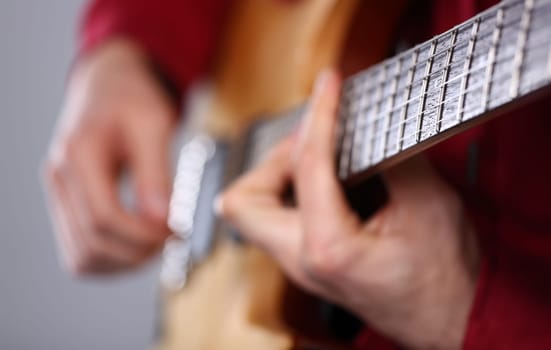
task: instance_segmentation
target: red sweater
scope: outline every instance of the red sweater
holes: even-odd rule
[[[475,224],[482,249],[483,262],[476,295],[464,341],[464,349],[551,349],[551,161],[551,138],[547,134],[551,128],[551,118],[547,115],[551,101],[542,101],[455,137],[431,149],[428,154],[442,174],[462,195],[466,206]],[[147,50],[155,62],[160,65],[183,92],[192,81],[206,73],[215,50],[229,0],[96,0],[90,4],[81,31],[82,50],[88,50],[107,38],[120,35],[133,38]],[[432,34],[437,34],[468,18],[497,1],[493,0],[432,0]],[[367,330],[357,341],[359,349],[394,349],[392,345]],[[472,145],[477,145],[477,175],[474,180],[467,181],[467,159]]]

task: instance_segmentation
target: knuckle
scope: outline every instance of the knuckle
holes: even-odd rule
[[[65,266],[68,272],[74,277],[78,277],[86,275],[87,271],[86,267],[77,260],[76,259],[72,259],[70,260],[65,262]]]
[[[89,267],[94,266],[97,262],[101,260],[102,256],[101,250],[95,241],[94,243],[89,243],[88,245],[82,252],[79,256],[79,264],[85,267]]]
[[[57,146],[49,152],[42,166],[42,174],[45,179],[52,182],[60,180],[63,174],[67,173],[71,165],[77,157],[77,152],[75,148],[68,145],[60,145],[62,146]]]
[[[92,216],[90,222],[90,228],[94,234],[102,233],[111,229],[113,225],[113,215],[107,211],[103,210],[97,210],[92,213]]]
[[[67,262],[66,266],[70,274],[76,277],[82,277],[87,276],[93,273],[95,264],[96,264],[95,255],[87,251],[83,251],[76,257]]]
[[[319,244],[311,244],[306,250],[302,260],[303,268],[307,274],[320,278],[332,277],[340,273],[342,265],[342,260],[334,246],[335,245]]]

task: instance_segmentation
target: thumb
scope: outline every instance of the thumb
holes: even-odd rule
[[[330,246],[337,241],[343,241],[343,237],[354,231],[358,224],[358,220],[347,204],[336,174],[334,154],[335,132],[337,121],[337,109],[339,101],[340,79],[335,71],[329,70],[321,74],[317,81],[316,86],[297,146],[296,162],[294,175],[295,187],[301,212],[302,222],[305,232],[304,240],[307,247],[312,242],[318,242],[323,245]],[[319,200],[321,195],[324,200]]]
[[[172,128],[170,124],[166,124],[161,121],[155,115],[155,119],[151,117],[146,123],[137,123],[131,132],[128,148],[129,165],[134,184],[137,203],[137,210],[147,218],[165,225],[167,220],[170,196],[171,180],[170,164],[169,153]]]

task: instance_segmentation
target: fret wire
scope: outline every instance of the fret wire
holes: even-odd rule
[[[457,41],[453,47],[449,47],[456,49],[460,46],[469,44],[470,38],[466,41]],[[497,9],[502,9],[513,6],[519,0],[515,2],[502,3]],[[408,50],[389,60],[397,60],[405,56],[411,52]],[[352,80],[358,79],[362,79],[364,74],[369,74],[366,72],[358,73],[358,75],[348,78]],[[516,23],[516,19],[507,23],[503,23],[502,30]],[[459,28],[454,28],[448,32],[441,34],[435,38],[437,40],[442,37],[446,35],[450,32],[457,31]],[[467,25],[472,24],[481,18],[476,17],[462,25]],[[432,57],[433,58],[443,52],[437,52],[431,56],[427,57],[426,61],[427,60]],[[371,92],[377,89],[375,86],[368,88],[367,92]],[[412,82],[414,84],[423,80],[424,79],[420,79]],[[483,34],[489,34],[494,31],[490,31]],[[410,50],[415,50],[418,48],[414,48]],[[435,72],[440,72],[439,70]],[[482,33],[478,33],[479,35]],[[380,63],[382,64],[386,62]]]
[[[492,85],[506,77],[506,81],[511,78],[511,69],[506,66],[508,73],[497,76],[493,75],[498,71],[496,67],[502,62],[507,62],[512,58],[515,63],[515,73],[517,76],[515,91],[517,97],[520,92],[519,90],[521,71],[526,52],[529,48],[535,51],[539,49],[536,44],[547,40],[536,40],[528,41],[527,36],[532,18],[534,0],[526,0],[526,7],[521,18],[521,27],[519,37],[517,44],[517,50],[514,55],[505,58],[501,57],[498,58],[497,51],[501,37],[505,38],[503,31],[507,24],[504,24],[505,20],[504,9],[519,3],[521,1],[506,1],[495,7],[495,12],[486,12],[482,14],[487,17],[479,16],[471,21],[455,28],[449,32],[452,36],[452,40],[457,41],[448,47],[448,56],[451,56],[450,49],[458,47],[466,42],[458,39],[457,31],[461,28],[469,29],[468,25],[471,25],[466,57],[463,63],[463,73],[457,76],[448,81],[450,74],[451,58],[447,57],[442,80],[442,89],[447,89],[450,83],[461,79],[460,90],[459,96],[455,96],[450,98],[445,97],[446,92],[441,90],[440,101],[438,104],[438,119],[431,120],[430,125],[434,125],[435,120],[439,125],[437,130],[440,132],[442,125],[444,116],[449,108],[442,108],[443,105],[457,99],[459,103],[457,108],[457,112],[452,110],[458,121],[462,122],[466,113],[471,113],[474,111],[479,111],[480,107],[472,108],[472,103],[468,102],[467,95],[475,91],[483,90],[482,103],[486,110],[489,105],[490,92],[492,89]],[[423,132],[422,128],[418,128],[413,134],[405,136],[405,125],[414,118],[418,119],[419,113],[411,118],[407,117],[407,111],[410,103],[418,98],[423,100],[423,104],[427,104],[427,91],[424,85],[420,95],[414,98],[411,98],[414,82],[416,66],[418,64],[416,54],[424,44],[426,48],[427,42],[414,48],[410,51],[406,51],[403,56],[398,56],[397,59],[411,55],[413,62],[412,66],[408,71],[408,77],[409,84],[399,91],[393,87],[393,94],[390,96],[391,100],[395,100],[398,93],[404,93],[406,102],[398,106],[391,107],[396,101],[389,101],[390,113],[381,113],[382,97],[380,92],[381,86],[377,86],[377,91],[378,101],[375,114],[370,112],[371,116],[363,126],[360,122],[356,125],[368,128],[368,132],[372,134],[368,143],[372,144],[373,139],[381,137],[381,133],[377,133],[377,128],[369,128],[369,124],[374,124],[384,119],[387,123],[391,121],[392,111],[402,110],[400,121],[397,125],[386,125],[389,127],[384,128],[382,133],[383,140],[390,138],[389,133],[396,128],[400,129],[399,137],[397,141],[399,145],[399,151],[403,150],[403,144],[405,139]],[[488,45],[486,34],[486,30],[481,30],[485,27],[481,26],[482,18],[488,18],[490,14],[494,15],[497,17],[495,26],[492,26],[492,36],[491,45]],[[477,67],[472,67],[476,58],[485,54],[475,56],[475,52],[484,51],[487,45],[488,47],[486,63]],[[486,70],[482,84],[469,85],[469,80],[475,82],[474,73],[484,69]],[[388,64],[395,64],[395,60],[381,63],[384,68],[385,77]],[[514,24],[518,23],[519,16],[515,13],[514,20],[510,22]],[[480,33],[484,33],[485,42],[480,40]],[[373,157],[373,147],[371,147],[368,157]],[[435,57],[432,44],[431,46],[431,57]],[[432,41],[437,40],[448,33],[444,33]],[[427,74],[424,75],[423,82],[427,80]],[[383,154],[383,160],[386,154],[386,148]],[[444,52],[443,50],[437,53],[439,55]],[[400,75],[398,79],[403,76],[399,69]],[[379,114],[379,118],[372,119]],[[373,91],[373,89],[367,89],[367,91]],[[455,32],[457,36],[453,38]],[[475,115],[479,116],[482,112]],[[474,77],[470,79],[471,74]],[[430,76],[434,75],[433,71]]]
[[[482,107],[485,112],[488,108],[490,91],[492,84],[492,76],[494,72],[494,68],[496,63],[497,49],[501,36],[503,22],[504,16],[504,11],[502,7],[497,11],[496,18],[496,22],[494,31],[490,50],[488,54],[488,63],[485,80],[486,82],[483,89],[482,100]]]
[[[523,45],[523,49],[521,52],[522,56],[522,60],[518,58],[516,60],[516,62],[521,62],[520,67],[518,66],[514,66],[517,68],[517,72],[519,72],[519,81],[518,79],[519,83],[521,80],[520,78],[524,79],[524,77],[522,77],[523,72],[523,68],[524,62],[520,61],[524,60],[531,55],[532,51],[537,52],[538,52],[537,57],[540,57],[542,52],[538,51],[546,49],[549,40],[547,35],[546,39],[542,39],[542,38],[541,34],[545,34],[546,32],[544,31],[540,32],[536,31],[536,36],[533,38],[537,40],[528,40],[528,35],[524,40]],[[494,65],[493,71],[490,75],[490,85],[489,90],[492,91],[491,83],[495,85],[493,86],[497,86],[497,82],[499,81],[503,81],[503,78],[506,77],[506,81],[510,81],[512,69],[508,62],[511,57],[514,62],[516,57],[519,57],[519,51],[517,50],[514,55],[513,54],[510,58],[508,55],[506,59],[504,59],[496,55],[495,60],[496,61]],[[522,26],[524,27],[519,30],[525,29],[526,33],[531,29],[532,25],[530,22],[535,18],[537,12],[533,12],[535,11],[533,9],[528,15],[524,13],[526,13],[527,12],[520,12],[520,11],[515,13],[516,23],[518,23],[519,19],[524,23]],[[484,85],[480,84],[469,86],[468,83],[463,92],[462,90],[462,94],[468,94],[469,92],[476,91],[480,91],[483,87],[485,92],[486,86],[488,86],[488,79],[484,80]],[[409,121],[413,120],[416,116],[414,116],[411,118],[407,118],[407,113],[402,117],[403,121],[401,121],[399,125],[395,125],[391,126],[390,130],[384,130],[384,132],[388,133],[390,132],[396,128],[401,128],[403,129],[404,124],[405,124]],[[444,84],[448,84],[458,78],[472,74],[476,71],[478,71],[482,68],[485,68],[483,67],[478,67],[472,68],[469,71],[465,72],[459,77],[455,77],[451,80],[447,82]],[[410,98],[411,94],[412,86],[410,85],[406,85],[403,90],[401,88],[401,91],[396,93],[402,93],[402,90],[404,94]],[[502,71],[496,67],[501,67],[501,63],[498,62],[505,62],[503,61],[507,61],[503,67],[508,73],[493,77],[495,73]],[[406,130],[402,130],[404,131],[400,134],[400,140],[406,139],[421,132],[423,131],[421,130],[417,130],[411,135],[404,135]],[[464,113],[472,111],[479,111],[478,107],[473,109],[470,107],[472,107],[470,103],[468,105],[463,108],[460,112],[460,113]],[[404,104],[400,106],[395,106],[392,110],[396,111],[397,110],[401,109],[403,110],[408,108],[407,104],[411,102],[413,99],[408,98],[406,104]],[[482,42],[478,40],[481,37],[477,36],[477,42],[476,51],[479,51],[481,49],[486,49],[486,47],[487,43],[486,42],[484,46],[477,46]],[[499,102],[498,105],[503,103],[505,102],[502,102],[504,97],[508,102],[508,96],[506,95],[499,95],[496,101],[497,102]],[[454,100],[458,98],[459,97],[455,96],[452,98],[445,98],[445,101],[442,101],[442,104],[439,104],[439,108],[440,107],[445,103],[449,102],[450,100]],[[492,57],[490,44],[489,47],[488,58],[487,62],[493,62]],[[448,112],[452,112],[454,113],[449,113],[455,115],[455,111],[446,108],[442,110],[445,115],[447,111]],[[485,13],[483,18],[487,18],[484,16],[488,16],[491,13],[497,15],[495,16],[499,16],[499,15],[496,10],[496,12],[487,12]],[[502,40],[507,37],[505,36],[505,32],[503,31],[504,25],[502,25],[501,28],[502,32],[501,34],[502,38],[500,40],[504,41]],[[540,85],[537,86],[541,85],[541,82],[545,82],[549,80],[549,78],[541,77],[538,78],[542,80],[540,82],[539,80]],[[410,70],[409,69],[408,75],[408,79],[410,75],[411,75],[411,79],[409,79],[410,83],[414,79],[414,75],[413,75],[409,74]],[[411,58],[413,55],[411,54],[415,52],[415,48],[410,51],[408,51]],[[472,55],[469,57],[472,61],[473,59],[472,64],[474,64],[475,60],[474,61],[473,57],[479,57],[477,56]],[[512,45],[508,46],[510,49],[515,47],[515,41],[514,39]],[[499,10],[501,10],[506,7],[507,6],[504,6],[496,7]],[[505,3],[509,6],[513,3],[512,1],[509,1]],[[536,2],[537,6],[535,6],[536,10],[538,7],[539,9],[541,4]],[[524,89],[523,88],[517,93],[523,94]],[[546,6],[550,3],[546,0],[545,5]],[[497,29],[497,28],[494,27],[494,36]],[[433,125],[434,122],[431,118],[431,123],[429,124]],[[541,44],[546,43],[545,47],[544,48]],[[464,24],[459,27],[463,28],[466,24]],[[414,68],[415,64],[419,64],[416,61],[412,68]],[[386,115],[382,115],[382,118],[387,118],[386,117]],[[480,29],[484,27],[480,27],[479,29],[481,33],[483,31]],[[501,46],[497,45],[496,49],[498,46],[501,51]],[[348,113],[347,109],[346,111],[345,109],[344,114]],[[441,38],[445,35],[443,34],[438,38]],[[491,95],[487,96],[485,97],[489,99]],[[485,64],[486,68],[487,69],[488,69],[487,64]],[[458,47],[458,45],[454,45],[454,47]],[[431,112],[433,106],[431,104]],[[374,121],[381,119],[381,118],[378,118]],[[445,51],[441,51],[439,54],[444,52]],[[453,92],[457,91],[454,88]],[[434,65],[436,65],[436,61],[435,60]],[[541,62],[537,61],[540,63],[537,63],[541,65]],[[396,98],[397,94],[393,96]],[[425,97],[426,94],[421,95]],[[481,114],[482,113],[478,113],[477,116]],[[398,143],[403,143],[400,141],[398,141]],[[499,20],[495,21],[499,23]],[[530,35],[532,35],[532,32],[530,32]],[[524,81],[522,81],[522,84],[524,84]],[[420,96],[419,96],[415,98],[420,98]],[[358,126],[358,121],[354,122],[357,123]],[[534,3],[533,1],[530,3]],[[457,26],[455,30],[457,30]],[[539,28],[535,28],[533,29],[537,29]],[[408,56],[404,56],[402,57],[406,57]],[[396,101],[392,103],[394,104]],[[516,30],[515,33],[513,34],[516,34]],[[527,6],[530,7],[530,5]],[[487,71],[486,74],[488,74]],[[414,90],[417,91],[417,89]],[[377,131],[376,128],[375,131]],[[504,87],[506,86],[501,86]],[[378,135],[373,135],[376,136]]]
[[[477,34],[479,29],[480,22],[480,18],[477,18],[474,22],[472,28],[471,37],[469,43],[466,59],[464,66],[464,72],[468,72],[471,67],[474,49],[475,47]],[[462,78],[460,90],[460,95],[458,103],[458,113],[455,119],[459,122],[463,121],[464,113],[463,115],[462,111],[464,107],[466,94],[465,91],[467,88],[469,77],[468,73]]]
[[[465,76],[482,70],[486,68],[486,64],[482,64],[479,66],[475,67],[470,70],[455,77],[441,84],[443,85],[448,85]],[[426,94],[422,93],[413,97],[409,97],[409,99],[397,106],[392,109],[392,112],[402,109],[416,100],[421,98]],[[514,58],[514,56],[509,56],[495,62],[498,63],[505,62]],[[384,116],[379,116],[379,117],[366,124],[371,124],[374,122],[381,120]],[[503,75],[495,78],[502,78],[508,76],[508,74]],[[360,127],[365,127],[365,124],[359,124]],[[471,92],[471,90],[467,90],[466,92]],[[406,88],[406,94],[408,91]],[[458,95],[453,98],[460,96]]]
[[[365,138],[363,136],[363,129],[356,126],[354,133],[353,138],[354,136],[352,155],[352,170],[355,171],[356,166],[361,166],[362,156],[363,143],[365,142]],[[367,76],[361,83],[361,94],[359,106],[358,111],[358,120],[357,125],[361,124],[364,118],[367,118],[367,116],[364,112],[366,108],[370,101],[369,100],[370,95],[367,93],[368,89],[369,80]]]
[[[340,149],[338,150],[339,158],[339,177],[344,178],[348,175],[349,165],[349,150],[346,150],[347,146],[347,135],[349,132],[349,126],[350,120],[354,118],[353,104],[354,99],[349,96],[355,94],[355,81],[350,81],[345,83],[346,85],[350,85],[348,93],[343,93],[342,96],[344,103],[339,104],[339,115],[340,127],[338,131],[342,140],[340,144]]]
[[[443,107],[445,96],[447,92],[448,83],[447,82],[449,78],[449,74],[451,66],[451,63],[454,52],[454,46],[457,39],[458,30],[454,30],[451,35],[450,43],[450,47],[447,54],[446,61],[446,67],[443,74],[442,80],[442,84],[439,98],[439,102],[437,116],[437,132],[440,132],[442,124],[444,108]]]
[[[406,135],[405,134],[404,139],[407,139],[411,137],[416,135],[422,131],[421,129],[420,131],[416,131],[408,135]],[[478,108],[472,108],[470,109],[465,109],[462,111],[467,112],[478,110],[476,109]]]
[[[454,82],[459,79],[461,79],[468,75],[475,73],[481,70],[487,69],[487,63],[483,63],[475,67],[471,67],[471,69],[456,76],[455,77],[444,82],[443,85],[448,85]],[[412,84],[408,83],[403,89],[404,93],[408,96],[406,101],[396,106],[391,111],[394,112],[405,107],[413,101],[421,98],[426,94],[422,93],[414,97],[410,97],[408,92],[411,90]],[[514,59],[515,55],[511,55],[497,59],[496,60],[494,66],[501,63],[509,61]],[[539,41],[533,43],[532,49],[537,50],[541,43]],[[377,118],[372,121],[378,121],[382,118]],[[499,77],[501,78],[509,74],[504,75]],[[410,79],[409,74],[408,75],[408,79]]]
[[[526,0],[524,9],[521,21],[521,25],[519,31],[519,35],[517,43],[515,57],[514,62],[514,66],[513,77],[511,82],[510,97],[513,98],[517,97],[519,93],[520,83],[520,79],[522,64],[524,60],[524,53],[527,40],[527,35],[531,20],[531,15],[534,5],[534,0]]]
[[[397,65],[397,73],[393,79],[392,92],[389,100],[388,107],[388,113],[386,113],[386,118],[384,124],[384,131],[382,141],[382,158],[386,157],[387,150],[388,132],[390,128],[390,124],[392,112],[393,105],[394,105],[398,87],[398,81],[403,63],[403,58],[399,57]]]
[[[406,119],[405,119],[396,125],[392,126],[391,130],[395,128],[396,127],[400,127],[401,130],[406,123],[416,119],[418,117],[415,115],[411,117]],[[475,91],[483,87],[485,83],[480,83],[478,84],[470,87],[464,92],[469,93]],[[446,104],[449,102],[448,100],[452,100],[456,99],[460,96],[459,95],[448,98],[449,99],[445,101],[444,100],[441,104],[434,106],[436,107],[440,107],[438,106]],[[476,110],[476,108],[470,109],[465,109],[467,108],[463,109],[464,112],[468,112]],[[407,139],[407,137],[403,136],[402,137],[400,141]],[[408,136],[416,135],[418,133],[416,132]],[[361,127],[365,128],[364,129],[368,127],[368,125],[365,125]],[[373,135],[373,137],[377,137],[380,135]]]
[[[429,58],[426,65],[425,70],[425,74],[423,79],[422,92],[423,97],[421,99],[418,108],[416,126],[416,130],[421,130],[424,117],[424,112],[426,101],[427,94],[429,86],[429,78],[430,72],[432,68],[433,62],[433,58]],[[433,55],[435,51],[436,47],[436,39],[431,42],[430,54],[429,52],[429,57]],[[420,142],[421,132],[417,136],[416,142]]]
[[[408,80],[409,82],[408,87],[405,93],[405,101],[409,100],[411,96],[416,65],[417,65],[419,53],[419,49],[416,49],[412,56],[412,66],[409,70],[408,75]],[[405,126],[405,122],[409,106],[408,102],[402,104],[401,110],[402,108],[400,120],[404,122],[400,122],[400,127],[398,137],[398,151],[401,151],[403,148],[403,138]]]
[[[410,138],[411,137],[415,136],[423,131],[421,130],[417,130],[419,131],[414,131],[413,133],[406,135],[404,135],[401,139],[401,141],[403,141]],[[468,112],[477,110],[477,108],[474,108],[470,109],[464,109],[463,112]],[[388,158],[384,158],[380,161],[387,159]],[[411,120],[415,117],[413,117],[408,120]],[[370,165],[375,165],[376,163],[372,164]]]
[[[354,118],[354,113],[350,113],[347,117],[344,124],[344,135],[343,144],[341,152],[341,157],[340,174],[345,177],[350,173],[350,167],[352,148],[352,141],[354,128],[356,119],[358,118]],[[349,102],[354,104],[354,101]]]
[[[349,98],[344,93],[342,99],[347,101],[340,104],[339,109],[339,127],[337,131],[338,133],[339,147],[337,151],[339,162],[339,177],[344,178],[347,176],[346,171],[346,165],[344,162],[345,160],[343,156],[344,152],[345,144],[346,126],[348,119],[353,117],[350,113],[346,113],[345,106],[348,107],[349,105]]]
[[[354,77],[348,78],[354,80],[358,80],[363,79],[363,74],[367,74],[367,72]],[[375,91],[377,88],[377,86],[372,86],[365,92],[369,93]],[[467,44],[469,43],[464,41],[462,42],[457,42],[454,48],[456,48],[461,45]],[[420,82],[424,79],[423,78],[420,79],[411,81],[411,84],[416,85],[414,84]],[[440,53],[433,54],[433,55],[426,58],[425,61],[427,61],[431,58],[433,58],[442,52],[438,52]],[[396,58],[393,59],[397,59],[396,60],[405,58],[401,55]],[[431,75],[432,75],[439,72],[443,69],[432,72]],[[414,64],[418,64],[421,62],[417,62]],[[392,63],[394,61],[392,61],[388,63]]]
[[[389,62],[388,62],[383,65],[382,70],[378,84],[378,88],[376,93],[376,97],[373,102],[375,107],[374,118],[376,118],[380,111],[380,105],[382,101],[383,90],[383,86],[386,79],[387,70]],[[374,128],[367,128],[368,134],[366,138],[367,140],[366,144],[367,150],[364,154],[365,155],[363,164],[370,165],[374,158],[374,147],[375,145],[373,136],[375,132]],[[369,126],[369,120],[367,120]]]
[[[457,49],[458,46],[467,44],[468,45],[471,40],[467,42],[463,41],[456,42],[451,48]],[[508,23],[503,23],[501,26],[502,30],[513,24],[517,21],[516,20]],[[503,3],[498,9],[504,11],[502,9],[510,6],[514,4],[510,2],[508,3]],[[433,72],[431,72],[431,76],[435,75],[440,72],[444,71],[445,67],[441,69]],[[362,73],[362,74],[349,79],[362,79],[364,74],[368,73]],[[415,85],[425,78],[421,78],[421,79],[410,82]],[[371,92],[377,88],[375,86],[368,88],[367,92]],[[477,39],[477,45],[481,45],[486,43],[481,41]],[[393,59],[397,60],[403,58],[403,54],[400,55]],[[476,58],[484,54],[478,55],[472,55],[471,59]],[[430,57],[435,57],[443,52],[438,52]],[[488,50],[491,50],[491,45],[492,44],[488,45]],[[447,34],[447,33],[440,35],[437,39]],[[457,28],[451,31],[457,31]],[[407,54],[410,51],[406,51]],[[475,19],[472,20],[475,22]],[[480,36],[480,33],[477,34]],[[498,11],[494,11],[497,13]],[[486,65],[483,66],[486,67]]]

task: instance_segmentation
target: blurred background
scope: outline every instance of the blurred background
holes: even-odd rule
[[[0,253],[0,350],[36,349],[146,349],[153,338],[156,296],[157,266],[150,266],[138,273],[111,280],[74,280],[60,266],[38,174],[40,162],[46,151],[62,98],[66,74],[74,53],[75,31],[83,0],[1,0],[0,5]]]

